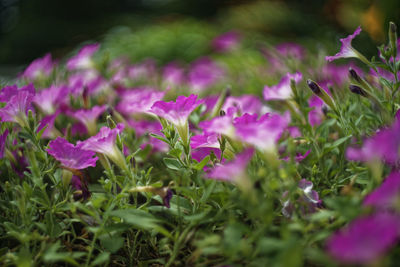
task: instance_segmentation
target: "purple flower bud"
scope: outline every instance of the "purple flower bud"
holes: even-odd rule
[[[356,85],[351,84],[349,87],[349,88],[352,93],[360,95],[366,97],[368,96],[366,92],[360,87]]]

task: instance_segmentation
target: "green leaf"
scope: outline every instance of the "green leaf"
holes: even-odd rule
[[[104,263],[109,260],[110,254],[109,252],[103,252],[95,258],[97,259],[95,260],[90,264],[93,265],[99,265]]]
[[[125,239],[123,237],[116,235],[105,234],[98,237],[102,245],[108,252],[113,253],[117,252],[124,244]]]
[[[164,158],[163,160],[165,165],[170,169],[175,170],[179,170],[183,167],[181,163],[176,159],[170,158]]]
[[[194,165],[193,168],[199,171],[203,169],[205,165],[209,162],[210,158],[210,157],[208,154],[202,161]]]

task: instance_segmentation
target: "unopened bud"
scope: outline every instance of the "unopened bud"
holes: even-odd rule
[[[222,117],[226,115],[226,112],[224,110],[220,110],[219,115]]]
[[[349,73],[350,77],[354,79],[356,81],[360,83],[361,82],[361,78],[360,77],[354,69],[350,67],[349,69]]]
[[[111,116],[112,115],[107,115],[106,119],[108,127],[111,129],[113,129],[117,127],[116,123],[114,122]]]
[[[389,25],[389,37],[390,45],[392,50],[392,54],[394,58],[397,56],[397,29],[396,25],[392,22],[390,22]]]
[[[362,96],[367,97],[368,95],[362,88],[356,85],[351,84],[349,87],[350,91],[355,94],[361,95]]]
[[[322,95],[321,94],[321,89],[318,84],[310,79],[308,79],[307,82],[307,84],[309,87],[313,92],[315,94],[318,96]]]

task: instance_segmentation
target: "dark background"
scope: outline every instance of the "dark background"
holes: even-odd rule
[[[205,22],[215,26],[221,25],[221,30],[232,28],[255,32],[278,39],[287,40],[307,39],[327,40],[328,43],[353,31],[360,24],[371,36],[370,42],[366,42],[365,37],[357,42],[361,49],[371,53],[375,48],[373,44],[385,41],[387,25],[391,20],[400,25],[400,0],[384,0],[380,1],[364,0],[306,0],[266,1],[220,0],[109,0],[70,0],[66,1],[46,0],[0,0],[0,74],[13,73],[14,69],[26,65],[35,58],[42,56],[47,52],[51,52],[55,58],[61,58],[81,43],[88,40],[95,41],[101,41],[105,34],[116,26],[125,25],[136,31],[152,25],[163,25],[171,22],[184,21],[189,18]],[[253,16],[252,11],[258,14]]]

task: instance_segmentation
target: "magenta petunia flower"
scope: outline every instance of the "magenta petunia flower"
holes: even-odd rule
[[[35,93],[35,89],[32,83],[29,84],[20,88],[17,87],[17,85],[5,86],[0,92],[0,102],[9,102],[11,99],[11,97],[16,95],[20,92],[25,91],[29,93],[34,95]]]
[[[377,209],[384,210],[393,208],[398,202],[400,198],[400,172],[392,172],[384,181],[381,185],[372,192],[365,197],[363,204],[366,206],[372,206]]]
[[[124,91],[121,95],[121,100],[117,106],[116,109],[120,112],[124,114],[129,115],[144,113],[145,114],[150,113],[150,110],[154,103],[158,101],[161,101],[165,94],[165,92],[158,91],[148,88],[139,88],[137,89]]]
[[[399,233],[400,221],[399,216],[388,213],[379,213],[356,219],[343,229],[335,234],[328,240],[327,247],[328,252],[337,260],[342,263],[349,264],[365,264],[370,263],[378,259],[388,250],[396,244],[399,238]]]
[[[49,115],[48,115],[42,118],[42,119],[39,123],[39,128],[38,126],[37,132],[41,131],[45,126],[47,126],[42,135],[42,138],[55,138],[61,134],[56,130],[54,126],[55,120],[59,114],[60,112],[58,111],[53,114]]]
[[[94,62],[92,61],[92,57],[95,52],[99,49],[100,45],[98,44],[90,44],[85,46],[80,49],[77,55],[69,59],[66,65],[68,70],[90,69],[94,66]]]
[[[342,44],[341,50],[336,55],[332,56],[326,56],[325,59],[330,62],[337,59],[342,58],[348,58],[353,57],[357,58],[359,57],[359,53],[352,47],[351,43],[354,38],[358,35],[359,35],[361,31],[361,27],[359,26],[355,31],[354,33],[345,38],[339,40]]]
[[[89,96],[96,95],[103,93],[108,93],[109,101],[112,101],[114,96],[112,94],[111,88],[107,80],[104,79],[97,71],[92,69],[81,71],[73,74],[68,77],[68,85],[70,88],[71,94],[76,97],[81,97],[85,89]]]
[[[73,145],[63,138],[59,137],[57,139],[53,140],[49,143],[49,147],[46,151],[62,164],[64,167],[77,170],[86,168],[90,166],[95,167],[98,159],[97,157],[92,157],[96,154],[91,151],[84,150],[81,145]]]
[[[278,44],[275,48],[280,55],[286,58],[294,58],[298,60],[302,60],[304,57],[305,53],[305,49],[301,45],[294,43],[280,43],[282,44]]]
[[[195,160],[200,161],[205,157],[211,153],[212,150],[218,158],[221,154],[219,141],[218,140],[219,135],[214,133],[206,133],[202,135],[196,135],[191,137],[191,143],[190,143],[192,150],[192,156]]]
[[[254,149],[249,148],[236,155],[235,159],[227,163],[223,164],[219,164],[208,173],[207,177],[213,179],[234,182],[239,184],[243,184],[246,179],[246,168],[254,153]]]
[[[177,86],[181,85],[186,82],[185,81],[185,76],[184,69],[174,62],[172,62],[165,66],[163,70],[162,77],[163,75],[163,80],[166,84],[171,85]]]
[[[222,68],[208,58],[202,58],[193,63],[188,74],[188,82],[191,89],[195,92],[199,92],[204,90],[212,86],[222,79],[224,72]]]
[[[2,122],[14,122],[18,123],[22,127],[28,127],[27,117],[28,111],[33,109],[31,104],[34,96],[30,91],[24,90],[19,90],[16,95],[12,96],[11,98],[5,107],[0,109],[0,116]]]
[[[295,74],[288,73],[283,77],[277,85],[269,87],[270,86],[265,86],[263,92],[264,99],[268,101],[271,100],[283,100],[290,99],[292,96],[292,90],[290,86],[290,80],[294,80],[296,84],[301,81],[303,75],[299,72],[293,73]]]
[[[52,58],[50,52],[43,57],[44,58],[39,58],[33,61],[25,70],[21,76],[29,80],[33,81],[41,77],[48,77],[51,73],[53,70],[55,64],[53,63]]]
[[[47,114],[53,114],[57,109],[59,105],[65,101],[69,91],[68,87],[64,86],[56,86],[52,85],[51,87],[37,92],[33,99],[33,101],[40,110]]]
[[[184,144],[188,144],[189,140],[188,116],[204,101],[197,99],[197,96],[192,94],[188,97],[182,96],[178,96],[175,102],[171,101],[169,102],[159,101],[155,102],[151,108],[151,112],[167,120],[173,124],[176,128]]]
[[[155,102],[151,108],[151,112],[169,121],[176,126],[181,126],[186,125],[189,115],[204,101],[197,99],[197,96],[192,94],[188,97],[182,96],[178,96],[175,102],[173,101],[168,102],[160,101]]]
[[[309,106],[313,109],[309,111],[308,115],[308,119],[311,126],[319,125],[321,123],[324,116],[324,114],[322,110],[323,105],[324,107],[324,102],[318,97],[314,95],[308,100],[308,102]]]
[[[91,135],[95,134],[97,130],[97,121],[98,117],[108,108],[104,105],[102,106],[95,106],[90,109],[82,109],[74,111],[67,111],[67,115],[68,115],[79,121],[86,126],[86,127],[88,131]]]
[[[349,160],[360,161],[365,161],[382,160],[391,165],[396,165],[399,161],[400,135],[399,137],[400,125],[400,113],[396,115],[395,121],[391,127],[378,131],[374,136],[366,140],[361,148],[349,147],[346,152],[346,155]]]
[[[162,135],[162,126],[160,122],[158,121],[149,121],[143,120],[139,121],[129,120],[128,123],[129,127],[130,127],[135,130],[135,133],[138,137],[142,137],[147,135],[150,133],[156,134],[158,135]],[[147,145],[151,145],[154,151],[156,151],[167,152],[169,147],[166,143],[158,139],[151,136],[147,136],[149,137],[142,141],[140,146],[143,150]]]
[[[253,115],[245,114],[241,117],[236,118],[235,121],[236,134],[240,140],[244,142],[252,145],[261,150],[265,152],[272,152],[276,151],[277,143],[282,134],[286,129],[290,121],[290,117],[288,113],[284,115],[274,114],[268,113],[257,119],[257,115]]]
[[[220,52],[227,52],[231,51],[236,48],[239,44],[241,37],[239,33],[235,31],[231,31],[222,34],[213,39],[211,44],[215,51]]]
[[[7,137],[9,133],[8,129],[6,129],[0,136],[0,159],[4,157],[4,152],[6,147],[6,143]]]
[[[76,143],[83,149],[87,150],[106,155],[109,158],[120,167],[124,169],[126,168],[125,160],[121,152],[116,145],[116,141],[117,135],[121,133],[124,128],[123,124],[119,123],[116,128],[112,129],[103,126],[97,134],[82,142]]]
[[[236,108],[229,108],[227,114],[224,116],[218,116],[208,121],[200,121],[199,126],[204,132],[209,133],[214,133],[224,135],[230,138],[235,139],[236,137],[236,131],[233,122],[233,116],[236,112]]]
[[[221,109],[225,111],[225,113],[227,113],[229,108],[233,107],[237,109],[238,113],[242,114],[246,113],[255,114],[264,113],[269,109],[265,106],[264,106],[259,98],[253,95],[242,95],[240,96],[231,96],[227,97],[224,104]]]

